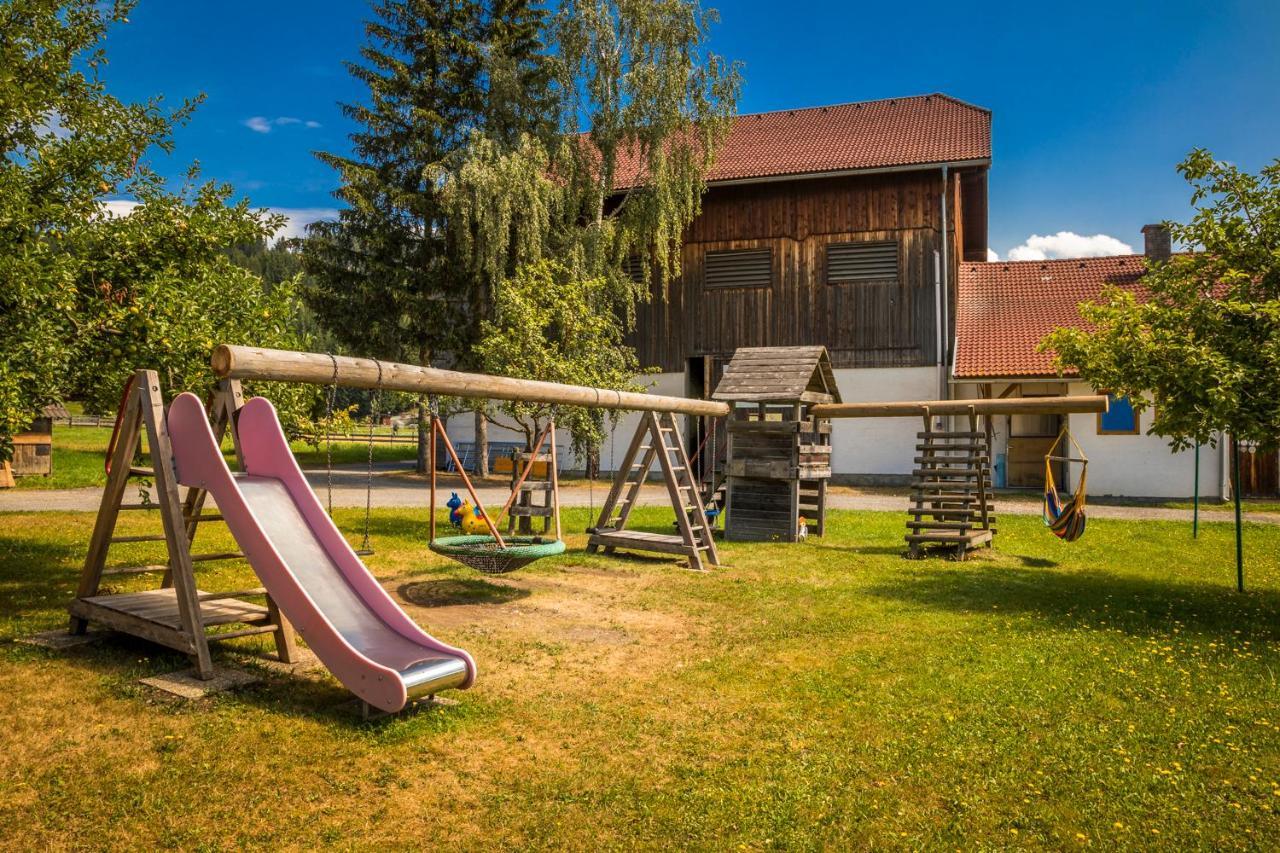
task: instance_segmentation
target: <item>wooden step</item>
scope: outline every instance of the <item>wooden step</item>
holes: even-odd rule
[[[951,439],[969,439],[986,438],[986,432],[919,432],[916,434],[919,439],[944,440]]]
[[[920,530],[957,530],[961,531],[973,529],[976,526],[970,522],[959,522],[937,521],[928,522],[918,521],[908,521],[906,525],[909,529]]]
[[[165,541],[166,537],[162,534],[154,534],[150,535],[138,535],[120,536],[112,537],[109,541],[110,544],[153,542]]]
[[[524,506],[514,505],[508,509],[508,515],[514,517],[552,517],[553,508],[549,506]]]
[[[967,544],[971,545],[989,541],[992,537],[994,531],[982,529],[961,533],[931,533],[909,534],[904,537],[908,542],[927,542],[953,544]]]
[[[956,455],[950,456],[938,455],[936,456],[921,456],[913,458],[913,462],[917,465],[926,464],[930,465],[962,463],[967,462],[986,465],[989,461],[988,457],[984,455],[968,455],[962,456]]]
[[[940,507],[933,507],[919,506],[910,508],[906,511],[909,516],[940,518],[978,518],[982,517],[981,511],[961,505]],[[992,516],[988,514],[988,519]]]
[[[145,467],[131,466],[129,469],[129,476],[148,477],[154,477],[155,473],[154,468]]]
[[[102,575],[123,575],[149,573],[158,573],[168,571],[168,565],[151,565],[127,566],[107,568],[102,571]]]
[[[977,478],[982,472],[967,468],[960,467],[956,468],[946,467],[937,467],[939,468],[919,469],[913,472],[913,476],[918,478],[927,477],[956,477]]]
[[[951,444],[932,444],[924,443],[915,445],[915,450],[920,451],[984,451],[988,448],[985,443]]]

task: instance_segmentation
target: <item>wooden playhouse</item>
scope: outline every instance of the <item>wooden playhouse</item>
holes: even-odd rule
[[[803,517],[808,533],[824,534],[826,485],[831,475],[831,437],[829,421],[812,416],[810,409],[815,404],[841,402],[829,356],[824,346],[740,348],[736,351],[712,397],[733,406],[727,421],[727,486],[725,538],[733,541],[798,541]]]

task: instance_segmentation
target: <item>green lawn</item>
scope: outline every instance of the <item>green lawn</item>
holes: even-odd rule
[[[799,545],[725,545],[723,569],[696,575],[667,560],[587,557],[575,535],[568,555],[497,579],[476,575],[425,550],[419,512],[374,512],[372,569],[421,625],[476,655],[480,674],[475,690],[453,694],[459,705],[364,724],[346,710],[347,695],[327,676],[266,675],[261,686],[187,705],[139,687],[137,677],[177,669],[184,661],[139,641],[113,640],[71,653],[52,653],[6,640],[61,624],[93,517],[86,514],[0,515],[0,713],[7,722],[0,762],[0,829],[12,847],[473,847],[1036,848],[1274,849],[1280,841],[1280,563],[1280,528],[1248,526],[1249,592],[1235,594],[1231,527],[1211,523],[1194,542],[1183,524],[1094,520],[1082,541],[1065,546],[1032,518],[1002,517],[997,548],[965,563],[902,560],[902,515],[833,512],[828,539]],[[206,590],[254,584],[245,568],[222,564],[201,579]],[[669,516],[649,508],[637,513],[655,529],[667,528]],[[587,513],[567,511],[566,530],[583,530]],[[210,530],[200,548],[219,548],[226,534]],[[131,513],[126,533],[157,523]],[[352,532],[361,513],[347,510],[337,520]],[[120,560],[145,557],[140,546],[121,546]]]
[[[17,478],[17,489],[57,489],[102,486],[105,482],[104,455],[111,432],[110,428],[54,425],[53,472],[51,477],[31,476]],[[350,441],[335,441],[332,445],[332,461],[334,465],[366,464],[368,457],[368,445],[357,438]],[[416,458],[416,446],[412,444],[374,444],[374,462],[405,461]],[[298,462],[306,468],[323,467],[326,463],[327,453],[324,443],[317,448],[302,441],[294,441],[292,446]],[[224,445],[230,449],[230,441]]]

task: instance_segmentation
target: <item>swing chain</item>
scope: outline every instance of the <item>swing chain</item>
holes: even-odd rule
[[[333,513],[332,496],[332,420],[335,403],[339,369],[335,356],[331,353],[326,353],[332,363],[333,370],[330,384],[326,398],[325,425],[326,455],[326,483],[328,515],[332,518]]]
[[[362,543],[360,550],[365,551],[369,550],[369,534],[371,510],[371,498],[373,475],[374,449],[374,435],[375,425],[379,417],[383,380],[383,368],[381,363],[378,359],[374,359],[378,372],[377,385],[374,393],[370,399],[370,418],[367,447],[367,466],[366,505],[363,524]]]

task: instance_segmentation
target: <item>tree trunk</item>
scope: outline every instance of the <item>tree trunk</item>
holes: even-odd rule
[[[417,437],[417,462],[416,469],[418,474],[426,474],[429,469],[428,451],[429,429],[429,409],[426,395],[419,395],[417,403],[418,424]],[[423,343],[419,348],[419,365],[430,366],[430,348]]]
[[[417,405],[418,424],[417,433],[417,460],[416,469],[418,473],[423,474],[427,473],[429,469],[428,449],[429,431],[429,412],[425,396],[419,395]]]
[[[483,409],[475,409],[475,448],[477,456],[475,463],[474,472],[478,478],[486,478],[489,474],[489,445],[487,429],[488,423],[487,418]]]

